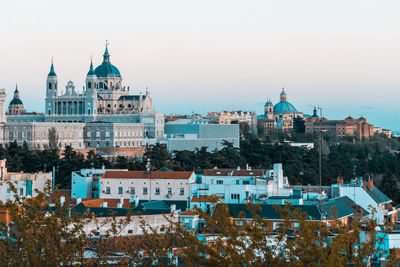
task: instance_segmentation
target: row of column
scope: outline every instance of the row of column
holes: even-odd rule
[[[84,102],[82,101],[56,101],[55,104],[55,114],[58,115],[83,115],[84,113]]]

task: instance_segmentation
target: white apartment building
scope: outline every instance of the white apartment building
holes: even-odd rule
[[[293,191],[284,187],[288,185],[287,178],[283,176],[282,164],[274,164],[274,170],[254,169],[249,168],[243,169],[238,168],[236,169],[209,169],[204,172],[201,183],[193,184],[191,186],[191,197],[203,197],[215,195],[221,199],[224,203],[233,204],[240,204],[245,203],[248,201],[256,201],[269,196],[289,196]]]
[[[141,200],[174,200],[187,201],[190,196],[190,185],[195,182],[195,178],[196,176],[194,172],[166,171],[106,171],[100,178],[100,192],[99,197],[103,199],[118,199],[122,197],[126,199],[131,199],[137,197]]]
[[[9,172],[7,171],[6,164],[6,160],[0,160],[0,200],[4,202],[9,200],[13,201],[15,199],[15,195],[9,183],[13,184],[16,190],[16,194],[21,197],[36,197],[37,195],[36,190],[43,192],[48,184],[52,187],[52,178],[53,176],[51,172],[45,173],[41,172],[35,173]]]
[[[81,169],[80,171],[76,171],[72,172],[71,177],[71,198],[99,198],[100,178],[107,170],[103,167],[102,169]],[[108,169],[108,171],[127,171],[127,169],[114,169],[112,170]]]

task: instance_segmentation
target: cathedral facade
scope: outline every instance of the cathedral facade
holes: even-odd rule
[[[122,77],[118,68],[111,64],[107,45],[101,63],[95,69],[91,61],[84,87],[79,92],[72,81],[68,81],[65,88],[61,89],[58,80],[53,61],[48,74],[46,84],[45,113],[25,113],[18,89],[14,93],[14,97],[9,106],[7,113],[0,130],[0,139],[6,144],[15,140],[19,143],[26,142],[30,147],[42,149],[48,141],[48,129],[53,128],[57,131],[60,142],[60,147],[71,146],[75,148],[108,147],[141,147],[153,142],[164,135],[164,115],[154,112],[151,95],[146,87],[145,94],[131,95],[129,86],[124,86]],[[0,102],[5,100],[5,94],[0,94]],[[5,113],[4,104],[1,113]]]
[[[264,106],[264,114],[258,116],[258,130],[266,132],[275,130],[282,131],[288,130],[293,128],[293,122],[294,118],[299,117],[303,117],[303,113],[298,111],[297,110],[294,105],[287,101],[287,95],[283,87],[280,96],[280,100],[277,104],[273,105],[272,100],[268,99]]]

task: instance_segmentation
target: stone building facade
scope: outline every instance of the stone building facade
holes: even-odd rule
[[[355,136],[359,138],[368,138],[374,136],[374,127],[372,124],[368,123],[366,119],[362,117],[355,119],[350,116],[343,120],[329,120],[325,118],[320,118],[316,116],[313,116],[305,119],[305,129],[306,133],[321,132],[321,131],[337,138],[342,138],[348,136]]]
[[[28,113],[23,110],[23,105],[17,89],[14,93],[14,97],[9,106],[9,112],[5,115],[5,90],[0,88],[0,141],[6,145],[15,140],[21,144],[25,142],[32,148],[43,149],[48,143],[48,130],[54,128],[58,135],[60,147],[70,146],[77,149],[105,147],[141,147],[154,142],[164,136],[164,115],[154,111],[150,94],[147,88],[144,94],[130,95],[130,88],[123,85],[123,80],[119,70],[110,61],[110,55],[106,46],[102,63],[94,69],[92,61],[86,77],[85,86],[79,92],[72,81],[68,81],[64,89],[60,88],[53,61],[46,82],[45,113]]]

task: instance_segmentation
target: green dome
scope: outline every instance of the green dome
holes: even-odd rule
[[[108,49],[107,46],[105,52],[103,56],[103,61],[101,65],[97,67],[94,71],[97,77],[121,77],[119,70],[113,65],[110,62],[110,56],[108,52]]]
[[[113,65],[109,62],[103,62],[100,66],[96,67],[96,68],[94,71],[97,77],[121,77],[119,70]]]
[[[12,99],[9,105],[23,105],[23,103],[19,98],[16,98]]]
[[[278,114],[281,113],[297,113],[297,111],[296,109],[291,103],[287,102],[282,102],[282,101],[278,103],[274,106],[274,113]]]

